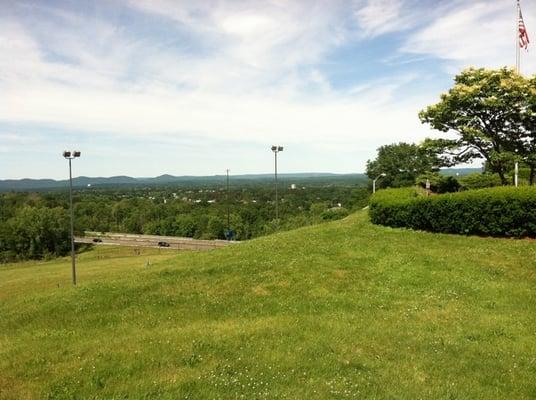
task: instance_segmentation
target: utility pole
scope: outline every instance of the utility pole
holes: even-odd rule
[[[516,32],[516,39],[515,43],[516,47],[516,72],[521,75],[521,58],[520,49],[523,48],[527,50],[529,43],[530,43],[526,28],[521,11],[520,0],[517,0],[517,9]]]
[[[70,225],[71,247],[72,271],[72,279],[73,285],[77,285],[76,275],[75,252],[74,226],[74,219],[73,198],[72,191],[73,193],[72,178],[72,164],[71,166],[72,159],[80,157],[81,154],[80,151],[64,151],[63,154],[64,158],[68,159],[69,165],[69,193],[70,215]]]
[[[282,146],[278,146],[272,145],[271,149],[274,153],[275,181],[275,209],[276,219],[277,223],[279,221],[278,204],[278,182],[277,161],[277,156],[279,152],[283,151],[283,147]]]
[[[230,206],[229,187],[229,174],[230,170],[228,168],[226,171],[227,176],[226,179],[226,193],[227,213],[227,229],[228,235],[230,232]],[[230,238],[227,239],[230,240]]]
[[[520,56],[520,36],[519,23],[521,12],[520,4],[519,0],[517,0],[517,4],[516,17],[517,17],[516,24],[515,44],[516,54],[516,63],[515,70],[519,75],[520,71]]]

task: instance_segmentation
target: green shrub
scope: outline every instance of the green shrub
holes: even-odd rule
[[[324,221],[331,221],[340,219],[344,218],[349,215],[349,211],[344,208],[330,208],[332,209],[325,210],[321,215],[321,219]]]
[[[415,189],[390,189],[379,191],[371,198],[370,209],[370,216],[373,223],[396,227],[404,227],[435,232],[500,236],[536,236],[536,187],[499,187],[431,196],[418,195]]]
[[[416,181],[417,185],[425,189],[427,180],[430,184],[430,190],[435,193],[444,193],[457,192],[460,188],[460,184],[456,178],[452,176],[445,176],[440,174],[436,172],[429,172],[419,176]]]
[[[438,186],[437,193],[448,193],[455,192],[459,191],[459,190],[461,186],[457,179],[451,176],[447,176],[449,177],[443,177]]]
[[[497,187],[502,185],[501,180],[498,174],[484,173],[474,173],[461,177],[459,180],[462,190],[480,189],[484,188]]]

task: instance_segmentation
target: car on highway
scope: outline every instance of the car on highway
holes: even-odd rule
[[[170,244],[169,243],[164,241],[160,241],[159,243],[158,241],[158,246],[161,247],[170,247]]]

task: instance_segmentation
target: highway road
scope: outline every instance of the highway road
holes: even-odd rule
[[[85,243],[97,245],[115,245],[137,247],[143,247],[158,248],[174,250],[210,250],[240,243],[236,241],[214,240],[201,240],[189,238],[168,236],[145,235],[114,233],[108,233],[86,232],[84,237],[75,237],[75,243]]]

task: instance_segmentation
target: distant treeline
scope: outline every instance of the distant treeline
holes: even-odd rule
[[[150,188],[105,190],[86,189],[74,192],[75,230],[79,235],[86,231],[117,232],[179,236],[206,239],[224,239],[228,228],[232,229],[235,240],[246,240],[275,232],[341,218],[353,210],[368,205],[369,189],[356,185],[332,185],[304,187],[296,185],[293,189],[286,185],[280,188],[279,205],[279,221],[275,220],[274,186],[261,185],[239,188],[233,187],[228,193],[223,185],[212,188]],[[69,250],[69,227],[68,192],[55,192],[41,193],[0,193],[0,260],[4,262],[21,259],[51,257],[65,255]]]
[[[90,186],[94,188],[105,189],[140,189],[172,187],[209,188],[220,185],[225,179],[223,175],[205,176],[182,176],[163,175],[153,178],[137,178],[126,176],[100,177],[88,177],[82,176],[73,178],[73,187],[81,189]],[[279,174],[279,180],[282,184],[287,183],[292,183],[309,186],[322,186],[328,184],[345,185],[349,183],[363,182],[368,178],[363,174],[340,174],[318,173],[296,173],[292,174]],[[63,190],[68,186],[68,180],[38,179],[9,179],[0,181],[0,192],[17,191],[40,191]],[[252,174],[248,175],[234,175],[230,178],[241,187],[265,185],[270,185],[273,180],[273,174]]]

